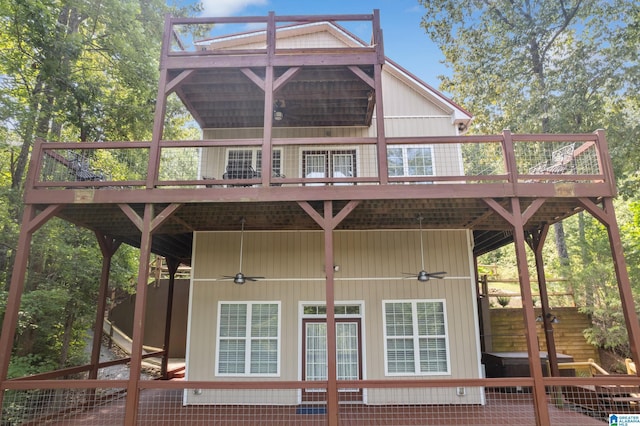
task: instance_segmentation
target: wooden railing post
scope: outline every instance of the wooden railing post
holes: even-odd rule
[[[515,155],[515,149],[511,133],[509,129],[504,129],[502,133],[502,143],[504,160],[505,166],[509,181],[512,185],[513,189],[513,194],[517,195],[518,172],[517,167],[517,163]]]

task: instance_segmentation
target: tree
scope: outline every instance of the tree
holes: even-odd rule
[[[28,160],[35,137],[41,137],[53,141],[148,140],[151,136],[158,77],[158,62],[165,12],[183,16],[197,10],[168,7],[163,0],[105,0],[98,2],[83,0],[0,0],[0,149],[0,319],[3,314],[21,215],[22,188]],[[21,312],[12,367],[17,374],[76,364],[83,353],[84,335],[95,315],[95,300],[100,273],[101,256],[94,234],[63,221],[51,220],[34,235]],[[129,247],[121,247],[114,257],[111,278],[112,286],[128,288],[134,281],[136,255]],[[185,110],[176,109],[168,128],[180,135],[173,125],[185,121]],[[99,159],[117,164],[120,159]]]
[[[453,72],[452,77],[443,77],[441,88],[452,94],[455,100],[473,112],[476,116],[471,132],[495,133],[507,128],[519,133],[560,132],[566,133],[591,132],[599,128],[606,128],[617,175],[622,177],[624,193],[632,197],[640,179],[636,164],[628,158],[640,159],[640,149],[635,141],[640,134],[638,84],[640,80],[638,57],[640,42],[640,6],[629,0],[535,0],[523,2],[504,0],[473,0],[466,2],[450,0],[420,0],[426,11],[422,25],[432,40],[438,44]],[[567,221],[568,229],[574,234],[565,239],[562,221],[554,227],[559,272],[570,270],[574,276],[581,276],[576,285],[586,285],[585,291],[591,298],[583,299],[594,311],[596,322],[608,323],[610,319],[603,315],[615,297],[615,280],[610,270],[597,267],[600,259],[610,255],[606,245],[594,244],[594,230],[602,230],[581,216]],[[620,348],[618,340],[609,346]]]

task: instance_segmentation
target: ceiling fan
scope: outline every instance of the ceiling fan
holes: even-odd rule
[[[408,276],[404,278],[411,278],[415,277],[420,282],[424,282],[428,281],[432,278],[437,279],[443,279],[447,272],[443,271],[437,272],[426,272],[424,264],[424,256],[423,235],[422,222],[424,218],[422,216],[418,216],[418,218],[420,229],[420,239],[421,259],[421,263],[422,269],[416,274],[403,272],[403,274],[408,275]]]
[[[239,268],[239,272],[233,276],[223,276],[223,279],[233,280],[234,284],[243,285],[247,281],[256,281],[259,279],[264,279],[264,277],[256,276],[247,276],[242,273],[243,249],[244,225],[246,221],[243,216],[241,219],[241,236],[240,245]]]

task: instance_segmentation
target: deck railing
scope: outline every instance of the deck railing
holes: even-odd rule
[[[139,394],[135,408],[138,425],[243,424],[289,424],[293,425],[328,424],[328,417],[337,418],[337,424],[361,425],[374,424],[394,424],[537,425],[536,411],[532,395],[533,382],[530,377],[493,379],[368,380],[338,383],[340,390],[351,391],[356,387],[362,391],[357,401],[344,401],[338,405],[335,413],[326,402],[323,392],[315,392],[310,399],[304,400],[300,397],[307,388],[326,389],[327,382],[243,382],[139,381],[136,390]],[[66,381],[4,381],[5,395],[1,424],[80,424],[103,425],[126,424],[127,398],[127,380],[97,381],[80,380]],[[549,424],[582,426],[599,425],[611,414],[637,413],[639,378],[632,376],[611,378],[606,376],[593,378],[571,377],[545,378]],[[204,396],[211,392],[222,392],[229,398],[244,402],[226,402],[221,400],[213,404],[185,404],[187,396]],[[293,402],[276,404],[252,403],[252,399],[259,395],[290,402],[293,393]],[[408,402],[423,394],[435,395],[431,402],[422,404]],[[455,394],[460,401],[443,403],[436,395]],[[389,399],[372,402],[372,395],[380,391]]]
[[[40,141],[35,144],[32,161],[32,182],[27,182],[27,189],[116,189],[191,188],[296,187],[304,186],[311,190],[317,186],[424,184],[444,184],[465,185],[486,184],[511,185],[584,183],[605,185],[610,192],[599,195],[613,195],[615,188],[604,133],[600,131],[592,134],[545,135],[513,135],[508,132],[490,136],[387,138],[382,145],[377,138],[308,138],[274,139],[268,147],[261,139],[205,140],[193,141],[159,141],[159,164],[150,163],[151,142],[121,142],[57,143]],[[331,156],[336,153],[346,158],[341,169],[328,167],[321,173],[310,173],[305,159],[315,155]],[[249,174],[228,173],[230,151],[246,153],[251,170]],[[267,174],[260,167],[260,159],[270,154],[272,158],[272,172]],[[380,155],[385,155],[385,161],[380,161]]]
[[[162,54],[167,59],[215,55],[219,56],[226,55],[235,56],[240,55],[257,57],[269,54],[281,54],[284,62],[293,55],[311,55],[319,53],[348,54],[358,54],[361,58],[371,54],[376,55],[376,47],[381,45],[381,32],[379,26],[378,10],[372,14],[328,15],[286,15],[281,16],[271,13],[267,16],[245,17],[209,17],[187,18],[172,17],[166,20],[165,38],[169,39],[165,41]],[[313,48],[308,46],[299,49],[294,47],[283,48],[276,43],[276,28],[282,29],[295,26],[299,29],[305,26],[310,26],[325,22],[332,22],[355,32],[362,33],[361,38],[368,40],[358,40],[362,46],[358,47]],[[238,50],[236,43],[239,38],[250,46]],[[365,63],[375,63],[375,60],[369,60]],[[353,65],[353,56],[349,64]]]

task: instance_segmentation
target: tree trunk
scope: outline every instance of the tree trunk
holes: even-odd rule
[[[564,229],[562,221],[561,221],[554,224],[555,240],[557,252],[560,262],[561,266],[569,266],[569,256],[565,236]]]
[[[59,361],[59,368],[65,368],[68,359],[69,350],[73,334],[73,327],[75,316],[73,313],[73,306],[67,306],[67,315],[65,320],[64,327],[62,342]]]
[[[22,183],[26,170],[28,159],[34,139],[34,134],[40,108],[39,98],[42,90],[43,84],[39,76],[33,91],[30,96],[29,108],[30,114],[28,119],[20,132],[22,135],[22,146],[15,162],[15,166],[12,171],[12,176],[11,187],[15,190],[21,190]],[[19,216],[14,218],[19,221]]]

